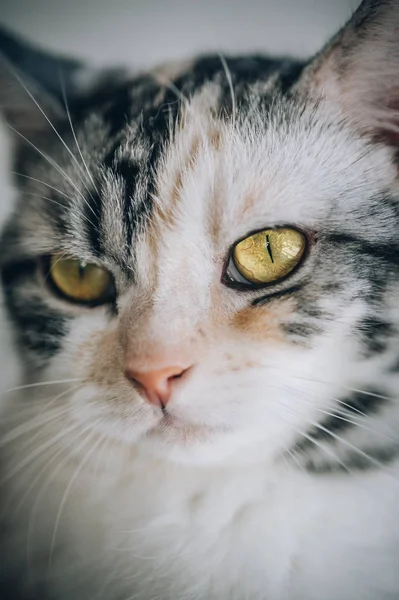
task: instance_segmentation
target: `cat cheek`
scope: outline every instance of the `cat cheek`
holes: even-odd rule
[[[232,322],[233,328],[240,333],[247,335],[263,343],[271,341],[277,344],[287,344],[287,339],[284,333],[283,326],[295,312],[294,302],[291,298],[277,302],[273,302],[264,306],[253,306],[247,307],[237,312],[234,316]]]
[[[100,386],[110,387],[117,385],[123,388],[121,391],[125,393],[129,389],[122,375],[122,354],[118,331],[114,331],[92,332],[86,341],[79,344],[76,355],[76,364],[85,381],[96,384]]]
[[[72,415],[75,420],[100,432],[122,441],[135,442],[152,427],[158,423],[159,419],[149,405],[142,402],[139,398],[132,395],[121,395],[117,387],[105,389],[101,386],[93,384],[87,384],[72,395],[70,402]]]

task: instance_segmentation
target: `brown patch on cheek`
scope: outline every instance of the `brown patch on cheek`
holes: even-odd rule
[[[216,129],[209,134],[209,141],[212,147],[218,152],[221,150],[222,144],[222,136],[220,131]]]
[[[241,211],[240,216],[248,212],[251,212],[256,203],[256,197],[253,195],[249,194],[245,197],[244,202]]]
[[[85,370],[85,374],[84,378],[87,383],[94,383],[106,386],[111,386],[121,382],[122,376],[122,349],[118,331],[101,333],[95,335],[88,341],[82,344],[79,349],[78,356],[79,364],[84,365]]]
[[[240,359],[238,363],[233,357],[227,361],[226,370],[228,372],[238,373],[244,370],[253,369],[263,368],[265,366],[259,361],[251,360],[243,361]],[[226,371],[222,371],[221,374],[222,374]]]
[[[294,302],[291,298],[283,301],[275,301],[265,306],[247,307],[241,310],[234,315],[232,322],[233,327],[243,333],[263,342],[266,341],[272,341],[278,343],[287,343],[286,338],[282,329],[282,324],[287,321],[294,311]]]

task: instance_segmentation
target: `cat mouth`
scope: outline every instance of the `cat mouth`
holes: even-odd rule
[[[161,420],[159,424],[159,426],[166,427],[171,427],[179,429],[187,425],[187,424],[177,417],[170,414],[171,413],[164,412],[164,413]]]
[[[147,433],[147,437],[151,437],[162,438],[176,441],[179,439],[184,442],[195,441],[205,441],[209,439],[210,435],[214,432],[214,428],[211,427],[204,424],[198,424],[190,423],[168,413],[165,413],[155,426],[150,428]]]

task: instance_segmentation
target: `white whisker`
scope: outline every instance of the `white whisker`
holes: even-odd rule
[[[336,462],[341,465],[343,469],[349,473],[351,473],[350,469],[340,460],[335,452],[330,448],[326,447],[321,444],[311,435],[297,429],[290,424],[290,426],[297,435],[304,438],[312,443]],[[289,412],[295,415],[300,414],[294,410],[290,407],[282,403],[281,405]],[[308,421],[309,424],[313,424],[312,423]]]
[[[232,114],[233,128],[235,128],[236,120],[236,111],[237,113],[236,99],[233,84],[231,72],[224,57],[219,53],[219,58],[223,66],[225,73],[226,77],[230,90],[232,105]]]
[[[385,464],[371,456],[366,452],[362,450],[353,444],[331,431],[326,427],[309,419],[306,419],[307,423],[314,428],[320,430],[324,432],[330,437],[339,442],[340,442],[361,456],[366,460],[373,464],[386,473],[392,476],[392,474]],[[306,434],[302,434],[305,438],[312,442],[319,447],[327,451],[327,449],[322,446],[315,440]],[[285,405],[283,406],[294,414],[299,414],[298,412],[289,407]],[[344,466],[344,464],[336,458],[337,462]],[[394,476],[394,480],[397,481],[397,480]],[[346,471],[347,469],[345,465]]]
[[[287,446],[283,446],[283,448],[284,452],[288,454],[291,458],[304,473],[306,473],[306,470],[303,464],[301,464],[296,455],[295,450],[290,450]],[[286,462],[287,462],[287,460],[284,454],[282,454],[282,455]]]
[[[62,415],[68,413],[68,408],[64,407],[60,407],[53,409],[43,418],[43,412],[48,409],[49,406],[64,396],[79,388],[81,386],[79,385],[65,391],[58,395],[49,402],[28,423],[24,423],[7,432],[0,440],[0,447],[3,447],[14,441],[20,437],[59,418],[60,413]],[[28,440],[31,442],[35,440],[35,435],[33,440]]]
[[[382,395],[368,390],[364,390],[360,388],[354,387],[350,387],[342,384],[342,389],[347,391],[359,393],[368,396],[378,398],[385,400],[393,401],[396,399],[389,396]],[[295,379],[306,381],[313,383],[319,383],[324,385],[331,386],[335,385],[335,382],[332,380],[322,380],[317,378],[300,376],[292,373],[291,377]]]
[[[170,79],[165,77],[161,75],[158,75],[158,78],[161,84],[165,86],[167,88],[174,92],[178,100],[181,100],[188,108],[189,106],[189,100]]]
[[[49,559],[49,568],[51,567],[52,559],[58,530],[62,513],[72,487],[86,463],[99,445],[103,438],[101,436],[91,447],[89,451],[87,452],[77,468],[75,469],[74,473],[69,482],[62,497],[56,517],[50,548]],[[83,443],[74,451],[78,453],[97,432],[93,430],[85,439]],[[101,423],[103,419],[102,419],[96,423],[97,425]]]
[[[60,85],[64,103],[68,119],[73,136],[76,146],[88,176],[98,196],[100,196],[100,194],[90,171],[84,158],[79,144],[77,138],[75,130],[72,121],[68,104],[66,95],[65,84],[64,79],[62,75],[62,71],[60,69],[59,73],[60,79]]]
[[[60,166],[44,152],[40,149],[24,135],[13,127],[6,121],[7,126],[17,135],[20,137],[42,156],[49,164],[61,174],[64,178],[75,190],[92,213],[96,216],[93,209],[76,184]]]
[[[24,191],[22,194],[40,198],[60,207],[60,208],[64,210],[66,209],[65,205],[63,205],[55,200],[49,197],[39,194],[31,192]],[[88,215],[83,214],[82,216],[84,220],[85,220],[91,225],[95,228],[95,226],[93,222],[86,216]]]
[[[14,171],[11,171],[11,174],[30,180],[46,186],[46,187],[55,191],[59,194],[71,201],[73,200],[71,197],[61,190],[50,184],[44,181],[25,174]]]
[[[356,388],[348,388],[350,387],[344,389],[347,389],[354,392],[359,393],[363,395],[381,399],[386,400],[392,400],[391,396],[387,396],[376,393],[369,391]]]
[[[53,262],[51,264],[49,269],[44,278],[44,281],[48,281],[48,279],[50,276],[52,272],[59,263],[59,262],[63,260],[67,257],[70,256],[69,252],[63,252],[62,254],[57,256],[57,259]]]
[[[367,413],[364,412],[354,406],[352,406],[344,401],[334,397],[332,400],[347,409],[347,411],[354,412],[358,415],[362,417],[366,418],[368,417]]]
[[[26,457],[18,463],[18,465],[8,472],[5,476],[0,479],[0,488],[9,481],[48,449],[50,448],[60,440],[76,428],[76,422],[73,425],[65,430],[61,430],[55,437],[50,440],[48,440],[40,446],[34,450]]]
[[[314,405],[315,404],[304,398],[304,396],[317,398],[317,395],[302,391],[297,390],[288,386],[282,386],[283,389],[294,392],[295,396],[295,400],[306,404],[312,406],[316,411],[352,425],[355,427],[373,434],[382,439],[398,444],[399,443],[399,439],[386,434],[368,426],[361,421],[360,422],[353,419],[350,408],[348,410],[344,411],[334,408],[330,411]],[[363,412],[363,418],[369,416],[364,413]]]
[[[54,477],[67,463],[73,454],[73,452],[69,451],[63,461],[57,465],[57,468],[52,471],[43,484],[42,484],[31,509],[27,531],[26,550],[26,558],[29,566],[30,548],[30,541],[33,531],[36,513],[38,509],[40,501]],[[70,449],[79,438],[91,429],[92,425],[88,425],[82,430],[79,423],[75,423],[73,429],[69,428],[66,432],[68,434],[73,431],[78,429],[78,435],[68,438],[67,448]],[[56,453],[57,457],[65,450],[65,445],[60,447]],[[44,471],[48,471],[48,466],[55,461],[51,460],[51,463],[46,463]],[[56,436],[56,441],[55,443],[59,441],[59,436]],[[86,441],[90,434],[83,440]],[[40,476],[42,474],[43,468],[39,474]]]
[[[6,394],[27,389],[40,387],[42,386],[57,385],[67,383],[83,382],[81,378],[69,378],[71,379],[50,380],[42,382],[38,382],[24,385],[17,386],[6,390],[1,393]]]
[[[45,112],[23,81],[15,70],[11,67],[9,67],[10,71],[21,86],[46,120],[62,144],[77,166],[80,172],[84,172],[83,171],[76,158],[58,131]],[[83,179],[80,176],[80,179],[90,196],[90,191],[87,187]]]
[[[317,423],[313,423],[309,421],[309,425],[310,424],[319,429],[323,431],[336,440],[342,443],[364,458],[372,464],[373,464],[385,472],[390,473],[385,464],[371,456],[366,452],[362,450],[353,444],[349,442],[342,437],[329,430],[329,429]]]
[[[31,492],[44,473],[48,471],[51,466],[65,450],[65,446],[63,444],[52,456],[50,460],[44,464],[44,465],[37,475],[35,477],[28,487],[25,493],[15,509],[13,515],[15,516],[23,505],[25,501],[30,495]],[[80,437],[81,433],[79,431],[79,435],[72,438],[69,443],[73,442]],[[41,497],[44,490],[43,486],[41,486],[41,490],[40,497]],[[76,424],[76,429],[78,426]]]

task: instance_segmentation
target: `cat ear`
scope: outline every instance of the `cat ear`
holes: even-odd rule
[[[361,132],[395,145],[399,145],[399,0],[364,0],[345,27],[336,35],[328,45],[306,68],[299,84],[299,89],[317,97],[321,96],[340,107],[344,115],[352,121]]]
[[[80,70],[80,63],[70,60],[61,59],[34,48],[7,32],[4,28],[0,28],[0,117],[4,116],[6,122],[17,137],[23,136],[29,140],[37,134],[51,127],[49,123],[57,120],[65,115],[64,91],[68,100],[73,96],[77,77]]]

